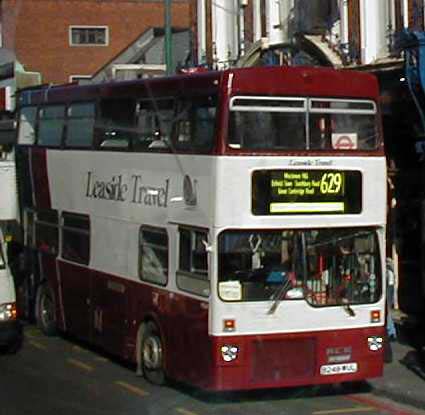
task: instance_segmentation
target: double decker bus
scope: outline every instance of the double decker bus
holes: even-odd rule
[[[137,370],[151,382],[161,385],[168,377],[210,390],[235,390],[358,381],[382,375],[385,309],[384,265],[385,261],[386,172],[378,104],[378,87],[374,77],[363,73],[306,67],[262,67],[180,75],[172,77],[84,86],[62,86],[22,91],[19,97],[18,122],[18,170],[27,248],[33,253],[31,279],[38,282],[35,310],[37,321],[45,333],[67,332],[137,364]]]

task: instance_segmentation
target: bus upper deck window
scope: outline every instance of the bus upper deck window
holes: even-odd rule
[[[230,106],[230,121],[228,138],[229,148],[240,149],[271,150],[293,150],[304,149],[306,146],[306,98],[266,97],[233,97]]]
[[[30,145],[35,143],[35,128],[37,113],[37,107],[33,106],[23,107],[20,112],[19,116],[19,120],[18,143],[21,144],[28,144]]]
[[[229,146],[232,148],[251,149],[268,150],[289,150],[304,149],[306,145],[306,141],[305,114],[301,113],[269,112],[232,112],[231,116],[229,132]]]
[[[78,104],[72,104],[68,109],[68,119],[65,145],[71,147],[91,147],[92,143],[93,132],[95,112],[95,108],[94,103],[82,103]]]
[[[110,149],[112,148],[124,150],[130,148],[136,130],[135,121],[135,116],[136,104],[135,100],[124,98],[126,99],[105,99],[100,102],[100,109],[99,114],[96,118],[95,128],[96,132],[97,140],[99,147],[103,149]]]
[[[373,150],[377,148],[378,142],[378,133],[375,104],[370,101],[360,101],[326,100],[311,100],[310,107],[309,127],[310,135],[310,149],[345,150]]]
[[[176,129],[176,140],[175,145],[176,149],[186,151],[193,151],[208,152],[213,148],[214,140],[216,113],[216,98],[212,96],[200,97],[182,100],[179,104],[179,108],[176,115],[177,122]]]
[[[136,116],[136,133],[134,139],[133,146],[135,151],[146,151],[168,150],[173,128],[174,116],[174,100],[168,99],[147,100],[140,101],[137,105]]]
[[[51,106],[46,106],[41,108],[39,114],[38,139],[38,144],[44,146],[48,146],[57,147],[61,146],[62,141],[62,137],[65,119],[65,105],[53,105]]]

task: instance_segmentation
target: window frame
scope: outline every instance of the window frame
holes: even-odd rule
[[[69,76],[69,81],[70,83],[74,83],[80,85],[85,84],[85,82],[80,83],[80,81],[87,81],[87,83],[90,83],[91,78],[92,80],[92,75],[81,75],[75,74]]]
[[[169,279],[169,274],[170,266],[169,255],[170,249],[169,236],[166,228],[159,227],[147,225],[141,225],[139,229],[139,237],[138,254],[139,258],[138,267],[138,274],[140,281],[146,282],[160,286],[167,286]],[[149,242],[145,242],[145,245],[155,249],[159,249],[161,251],[166,253],[166,272],[161,276],[165,277],[163,281],[156,281],[152,278],[144,278],[143,265],[143,233],[144,231],[159,234],[166,237],[166,246],[153,244]]]
[[[105,25],[69,25],[69,47],[105,47],[109,46],[110,41],[109,30],[109,26]],[[79,30],[77,29],[88,30],[93,29],[95,30],[100,29],[104,30],[105,43],[73,43],[73,30]]]

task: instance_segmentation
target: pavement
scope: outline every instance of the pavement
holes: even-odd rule
[[[383,396],[395,401],[425,410],[425,349],[417,350],[412,344],[411,333],[407,334],[407,329],[401,324],[396,322],[398,335],[396,341],[391,341],[392,357],[392,362],[384,365],[384,376],[380,378],[369,380],[368,382],[372,389],[372,393]]]

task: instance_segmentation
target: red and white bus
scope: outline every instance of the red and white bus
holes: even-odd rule
[[[27,247],[34,252],[31,279],[39,282],[36,300],[36,318],[45,332],[64,331],[134,362],[150,382],[161,384],[168,377],[210,390],[232,390],[356,381],[382,375],[385,309],[384,267],[386,203],[386,169],[378,105],[378,87],[375,78],[368,74],[307,67],[261,67],[86,86],[66,86],[23,91],[19,97],[18,122],[18,164]]]

